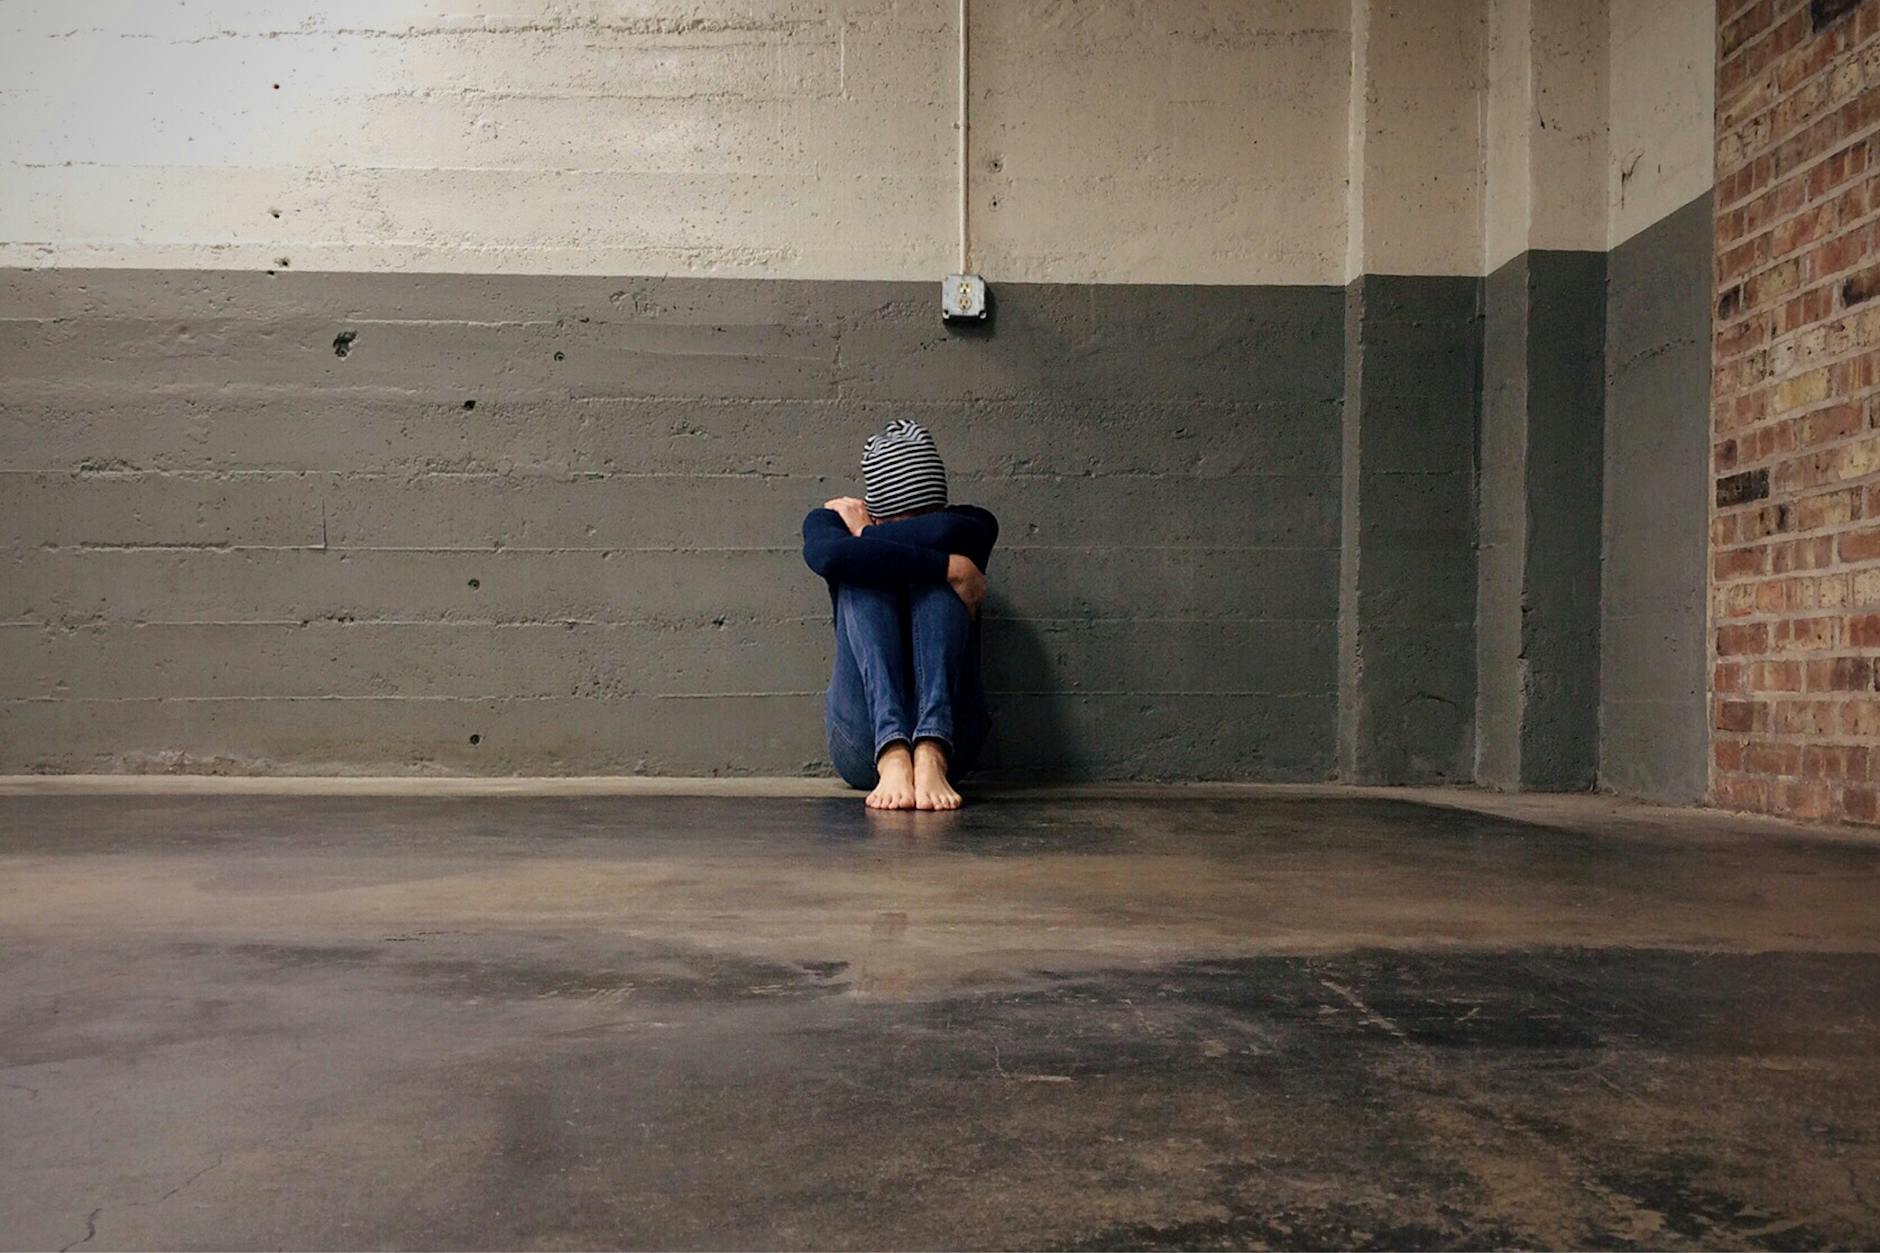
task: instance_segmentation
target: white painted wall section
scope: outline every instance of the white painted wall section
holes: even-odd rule
[[[1346,280],[1360,273],[1470,275],[1480,270],[1482,215],[1482,94],[1485,84],[1486,24],[1481,0],[1354,0],[1365,9],[1360,20],[1364,57],[1353,66],[1349,150],[1361,164],[1351,175],[1359,235],[1347,251]]]
[[[1605,0],[1490,0],[1485,156],[1483,273],[1489,273],[1530,249],[1600,251],[1606,247],[1607,56]]]
[[[1617,246],[1709,190],[1714,185],[1715,7],[1711,0],[1609,0],[1610,67],[1609,100],[1610,135],[1607,160],[1608,246]]]
[[[956,245],[957,0],[168,0],[0,1],[0,264],[932,279],[954,268]],[[1707,0],[972,0],[972,246],[976,267],[994,281],[1338,284],[1361,272],[1475,275],[1528,247],[1601,247],[1624,239],[1709,188],[1714,8]]]
[[[0,263],[932,279],[953,268],[957,7],[952,0],[789,0],[690,4],[561,0],[351,0],[287,3],[14,0],[0,7]],[[1340,279],[1349,11],[1341,0],[979,1],[973,5],[974,255],[995,279],[1308,283]]]

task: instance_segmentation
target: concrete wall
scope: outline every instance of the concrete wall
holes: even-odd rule
[[[1,285],[1,531],[7,546],[0,670],[7,682],[0,756],[12,769],[402,769],[699,773],[814,768],[823,758],[819,699],[829,660],[828,598],[801,565],[795,531],[805,508],[854,489],[861,439],[893,416],[917,416],[939,434],[957,498],[986,504],[1005,520],[986,632],[999,730],[994,767],[1075,774],[1314,778],[1332,770],[1342,295],[1336,288],[1000,285],[997,334],[969,339],[941,329],[927,284],[52,270],[8,275]]]
[[[1555,510],[1551,475],[1599,464],[1601,401],[1585,389],[1528,390],[1534,375],[1584,358],[1605,319],[1584,267],[1692,177],[1630,68],[1696,37],[1624,0],[1212,0],[973,3],[969,262],[994,285],[991,331],[948,335],[934,317],[935,279],[958,265],[954,0],[602,3],[592,0],[349,0],[303,7],[209,0],[179,8],[18,0],[0,12],[0,444],[0,557],[9,563],[0,769],[799,771],[825,768],[815,705],[828,657],[827,602],[794,555],[800,511],[850,486],[861,437],[895,415],[927,420],[953,464],[957,491],[1005,518],[989,626],[1002,770],[1133,777],[1456,779],[1556,726],[1583,764],[1595,683],[1575,667],[1564,707],[1522,697],[1507,741],[1491,709],[1535,640],[1585,637],[1599,510]],[[1504,506],[1526,520],[1511,599],[1493,595]],[[1511,264],[1560,281],[1507,306],[1482,285]],[[1502,482],[1499,439],[1554,450]],[[1653,155],[1626,174],[1612,156],[1623,118]],[[1580,766],[1506,776],[1521,785],[1582,786]],[[1607,560],[1630,560],[1629,520],[1607,517]],[[1575,573],[1571,595],[1535,583],[1560,553]]]

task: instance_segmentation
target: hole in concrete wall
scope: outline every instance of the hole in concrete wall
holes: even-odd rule
[[[480,588],[480,579],[473,577],[468,580],[467,586],[473,590]]]
[[[565,361],[565,353],[557,350],[553,355],[553,360],[557,362],[561,362]]]
[[[481,739],[480,734],[473,733],[469,737],[469,741],[473,746],[480,744]]]
[[[281,269],[285,269],[290,268],[291,264],[290,258],[282,256],[276,259],[276,266]]]
[[[463,411],[473,411],[477,405],[476,399],[466,399],[462,405]]]
[[[282,211],[277,208],[271,208],[269,211],[270,216],[275,219],[279,219],[282,215]]]
[[[357,332],[352,330],[343,330],[334,338],[333,345],[335,355],[342,358],[348,356],[357,337]]]
[[[280,90],[281,84],[277,82],[272,84],[272,90]]]

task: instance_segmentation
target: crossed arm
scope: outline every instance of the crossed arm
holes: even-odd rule
[[[987,589],[983,568],[997,535],[997,522],[982,510],[949,510],[886,523],[873,523],[859,499],[841,497],[810,513],[803,525],[805,561],[816,574],[832,581],[864,586],[882,586],[908,582],[947,583],[975,615]]]

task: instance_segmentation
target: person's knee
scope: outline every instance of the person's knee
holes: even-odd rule
[[[862,790],[872,790],[879,780],[873,752],[848,729],[838,723],[832,723],[827,730],[831,762],[838,774],[848,786]]]
[[[837,584],[836,597],[839,609],[866,614],[891,613],[897,616],[902,612],[902,593],[893,588],[870,587],[852,584]]]
[[[938,626],[962,636],[971,629],[972,615],[958,595],[947,584],[917,586],[910,594],[911,612],[915,622],[924,627]]]

